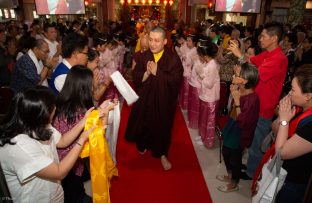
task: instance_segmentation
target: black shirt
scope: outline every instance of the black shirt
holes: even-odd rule
[[[288,172],[286,179],[286,181],[289,181],[293,183],[308,183],[312,170],[312,152],[293,159],[285,160],[283,164],[283,168]],[[299,124],[296,130],[296,134],[307,141],[312,143],[312,116],[311,116],[304,118]],[[300,123],[304,123],[303,125]]]

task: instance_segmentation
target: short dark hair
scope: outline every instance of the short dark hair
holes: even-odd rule
[[[96,47],[99,45],[100,45],[100,46],[108,43],[108,39],[107,36],[104,35],[100,33],[98,33],[94,35],[93,38],[93,46]]]
[[[216,32],[214,33],[219,34],[219,31],[220,29],[218,25],[214,25],[210,28],[210,32]]]
[[[219,32],[222,33],[229,34],[230,35],[233,29],[231,26],[227,25],[222,25],[220,28]]]
[[[185,35],[182,33],[178,33],[176,34],[175,35],[175,39],[177,40],[182,39],[180,38],[186,39]]]
[[[264,25],[264,30],[265,28],[267,32],[271,37],[275,35],[278,37],[278,42],[282,40],[283,30],[283,25],[281,23],[275,22],[271,22],[273,23],[268,23]]]
[[[255,88],[257,84],[259,79],[259,75],[258,70],[254,65],[247,63],[243,63],[241,66],[240,77],[247,80],[248,81],[245,85],[245,88],[248,89]]]
[[[36,47],[41,48],[44,43],[48,43],[44,40],[42,39],[35,39],[34,37],[30,37],[26,40],[30,41],[28,43],[30,49],[34,49]]]
[[[84,47],[88,45],[88,41],[87,37],[81,35],[77,33],[73,32],[63,38],[62,43],[62,57],[64,58],[68,58],[76,51],[81,51],[85,48]]]
[[[292,43],[292,48],[295,48],[296,47],[298,43],[298,39],[296,34],[290,33],[286,33],[284,37],[286,37],[287,36],[289,40],[290,43]]]
[[[54,24],[49,23],[45,23],[43,27],[44,32],[48,32],[48,29],[51,28],[55,28],[56,30],[56,25]]]
[[[294,78],[297,78],[298,83],[302,91],[302,93],[312,93],[312,64],[305,64],[301,66],[299,66],[294,75]]]
[[[199,56],[208,56],[214,58],[216,55],[218,51],[218,46],[213,43],[209,41],[207,41],[207,43],[203,44],[205,43],[200,44],[197,48],[197,52]]]
[[[251,48],[255,49],[254,50],[255,55],[257,55],[261,53],[262,51],[262,49],[258,46],[260,45],[254,44],[250,44],[252,45],[248,47],[248,49]]]
[[[38,140],[43,141],[49,140],[52,134],[51,130],[47,129],[47,126],[50,122],[50,118],[51,114],[54,109],[55,105],[55,97],[53,93],[49,88],[42,86],[37,86],[25,90],[24,92],[17,93],[13,99],[12,103],[8,112],[0,126],[0,146],[4,146],[6,144],[15,144],[10,140],[19,134],[27,134],[30,138]]]
[[[213,23],[212,19],[207,19],[206,22],[212,24]]]
[[[188,36],[187,34],[187,38],[190,38],[195,45],[196,45],[196,44],[198,41],[198,36],[193,34],[189,34]]]
[[[166,32],[164,28],[160,26],[159,26],[152,28],[151,32],[157,32],[162,33],[163,39],[164,39],[168,38],[166,36]]]
[[[43,44],[47,44],[47,42],[43,39],[36,39],[36,45],[35,43],[36,47],[41,48]]]
[[[99,52],[97,50],[90,48],[88,48],[88,61],[90,62],[94,60],[99,56]]]
[[[31,48],[31,39],[30,35],[26,34],[27,35],[22,35],[17,42],[17,54],[20,50],[21,51],[23,52],[23,49],[26,49],[27,50]],[[33,39],[35,40],[34,37]]]

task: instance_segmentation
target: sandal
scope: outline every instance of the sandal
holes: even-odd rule
[[[219,186],[217,189],[222,192],[227,193],[237,191],[239,190],[239,187],[237,186],[233,188],[229,189],[226,185],[221,185],[223,186]]]
[[[217,174],[216,179],[222,182],[231,182],[231,178],[227,177],[229,176],[223,175],[218,175]]]

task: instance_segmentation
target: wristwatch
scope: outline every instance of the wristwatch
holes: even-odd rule
[[[284,121],[280,121],[280,125],[284,126],[288,125],[288,121],[282,120]]]

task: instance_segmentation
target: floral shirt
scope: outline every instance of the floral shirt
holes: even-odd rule
[[[238,64],[238,60],[236,56],[235,55],[231,53],[227,53],[222,59],[218,58],[217,61],[220,65],[220,70],[219,75],[220,73],[220,79],[221,81],[230,82],[232,81],[234,73],[233,66],[234,68],[234,65]]]
[[[77,113],[79,114],[76,118],[74,122],[69,124],[67,121],[67,120],[64,115],[62,115],[54,119],[53,125],[62,135],[62,136],[66,136],[64,134],[70,130],[83,118],[85,113],[84,111],[81,111]],[[77,176],[82,176],[82,175],[84,168],[84,164],[83,159],[82,159],[79,157],[76,162],[72,169]],[[66,148],[58,149],[57,149],[60,161],[61,160],[69,153],[69,152],[75,145],[79,137],[77,137],[77,139],[67,147]]]

